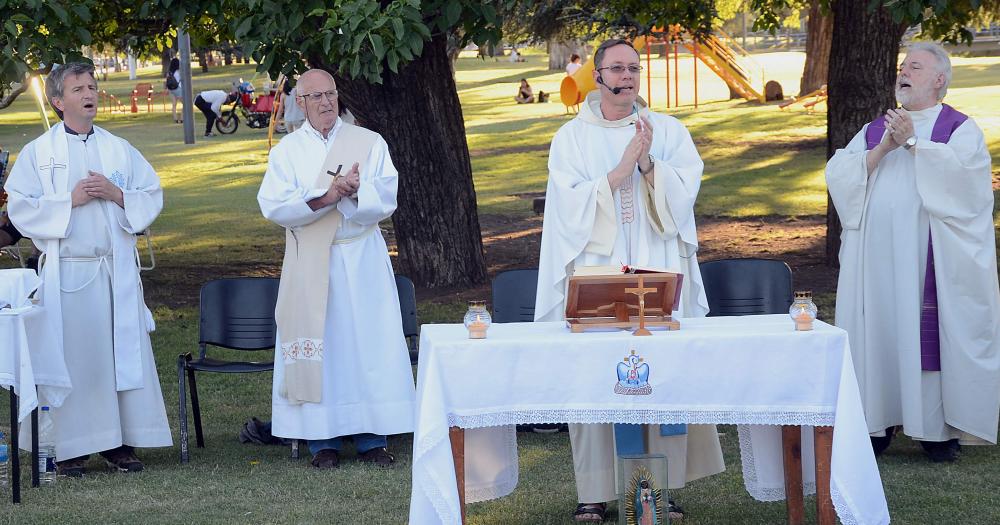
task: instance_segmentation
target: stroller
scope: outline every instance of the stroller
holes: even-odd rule
[[[223,110],[222,116],[216,120],[215,127],[221,134],[232,134],[238,129],[240,117],[244,120],[250,128],[259,129],[268,128],[274,106],[275,96],[274,92],[256,97],[253,85],[249,82],[245,82],[241,80],[234,85],[232,107]]]

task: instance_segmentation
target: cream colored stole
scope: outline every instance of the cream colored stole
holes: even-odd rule
[[[325,324],[329,289],[329,270],[331,247],[343,216],[335,207],[319,219],[302,227],[286,229],[286,246],[279,287],[276,314],[284,372],[278,392],[292,404],[317,403],[322,401],[322,378]],[[328,189],[334,180],[333,174],[345,175],[356,161],[360,163],[366,159],[377,135],[345,122],[337,134],[313,188]]]

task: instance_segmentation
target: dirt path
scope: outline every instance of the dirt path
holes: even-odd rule
[[[779,259],[788,263],[793,271],[796,289],[810,289],[816,294],[835,291],[836,271],[826,266],[824,259],[825,218],[821,216],[797,217],[766,217],[751,219],[704,217],[697,219],[700,244],[698,257],[701,262],[717,259],[751,257]],[[260,263],[234,267],[230,264],[205,264],[195,268],[171,267],[165,260],[154,271],[142,274],[150,306],[163,305],[174,307],[197,306],[199,286],[206,281],[226,276],[280,276],[280,267],[274,264]],[[491,277],[497,273],[508,269],[537,267],[543,217],[514,218],[497,215],[482,215],[480,219],[487,261]],[[439,302],[461,301],[489,297],[489,284],[469,289],[418,290],[418,299]],[[391,232],[385,235],[391,251],[396,248]]]

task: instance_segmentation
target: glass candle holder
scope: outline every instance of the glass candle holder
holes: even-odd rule
[[[464,317],[464,325],[469,330],[469,339],[482,339],[486,338],[486,333],[489,327],[492,323],[492,319],[489,313],[486,309],[486,301],[469,301],[469,308]]]
[[[812,299],[812,291],[796,291],[794,294],[794,301],[789,310],[789,314],[795,323],[796,330],[801,331],[813,330],[813,322],[817,316],[818,309]]]

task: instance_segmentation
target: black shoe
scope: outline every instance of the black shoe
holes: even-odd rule
[[[881,437],[870,437],[874,454],[877,458],[889,447],[895,432],[895,427],[888,427],[885,432],[885,436]]]
[[[143,463],[137,458],[132,447],[124,445],[114,449],[102,452],[100,454],[111,468],[123,472],[139,472],[143,471],[144,467]]]
[[[311,464],[315,468],[323,470],[334,469],[339,468],[339,456],[337,451],[332,449],[322,449],[314,455]]]
[[[960,452],[960,445],[957,438],[942,442],[919,441],[922,447],[932,461],[936,463],[949,462],[953,462],[957,460]]]

